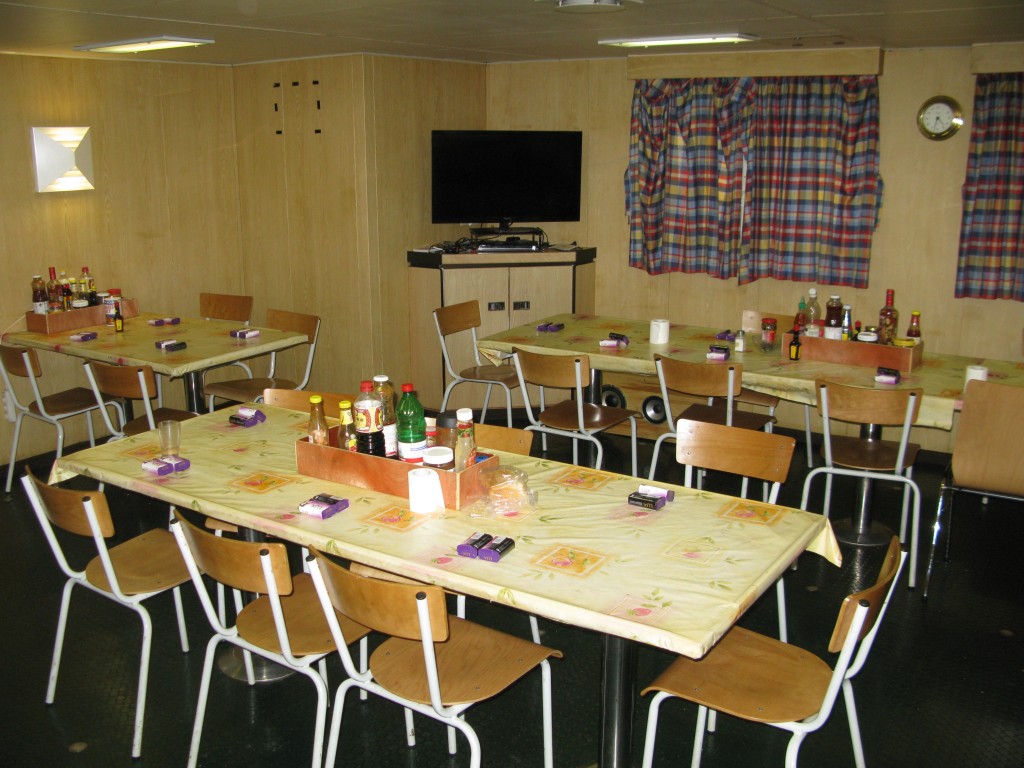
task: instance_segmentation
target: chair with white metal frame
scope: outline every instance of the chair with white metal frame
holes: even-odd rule
[[[670,416],[666,421],[666,432],[658,436],[653,449],[649,479],[653,480],[662,443],[666,440],[675,438],[674,425],[679,418],[742,428],[748,430],[762,430],[771,433],[774,416],[738,410],[735,406],[737,398],[741,392],[742,366],[738,364],[700,363],[679,360],[655,353],[654,358],[662,399]],[[670,396],[672,392],[708,399],[707,404],[691,404],[673,419],[671,415]]]
[[[792,437],[693,420],[679,419],[676,430],[676,460],[684,466],[684,485],[693,488],[693,468],[724,472],[742,476],[740,496],[747,499],[749,477],[772,484],[765,503],[776,505],[779,492],[788,475],[796,441]],[[779,626],[779,637],[782,642],[788,642],[784,579],[780,577],[776,584],[776,592]]]
[[[57,430],[56,456],[60,458],[63,453],[65,434],[62,420],[80,415],[85,415],[88,431],[90,446],[96,446],[91,412],[99,408],[91,391],[83,387],[75,387],[48,395],[43,395],[37,382],[42,372],[37,352],[33,349],[0,345],[0,372],[14,410],[14,425],[5,491],[11,491],[17,453],[23,422],[26,417],[52,424]],[[22,404],[13,386],[11,376],[28,378],[34,400],[27,405]]]
[[[970,380],[965,390],[950,463],[942,478],[925,577],[922,598],[927,598],[938,540],[941,532],[943,515],[948,497],[949,522],[946,533],[945,560],[949,561],[954,495],[959,492],[1024,502],[1024,454],[1019,452],[1016,443],[1024,432],[1024,388],[990,381]]]
[[[509,365],[487,365],[481,360],[477,346],[477,329],[482,325],[478,301],[472,300],[435,309],[433,315],[441,346],[444,365],[451,380],[445,387],[440,410],[446,410],[449,397],[456,386],[466,383],[475,383],[487,385],[479,422],[485,422],[491,393],[494,386],[498,386],[505,390],[507,426],[512,427],[512,413],[511,390],[519,386],[515,372]],[[448,336],[470,331],[474,364],[457,372],[447,342]]]
[[[265,389],[287,389],[304,390],[310,379],[321,322],[319,316],[276,309],[267,309],[266,327],[277,330],[303,334],[307,336],[308,352],[302,377],[299,381],[280,377],[276,374],[278,355],[276,351],[271,351],[267,376],[216,382],[205,386],[209,412],[214,412],[214,403],[217,398],[240,403],[261,401]]]
[[[360,640],[362,656],[365,660],[367,628],[340,614],[332,615],[333,624],[329,626],[309,574],[291,575],[285,545],[281,543],[253,542],[218,537],[199,528],[176,513],[171,527],[208,620],[214,632],[207,645],[188,761],[189,768],[196,766],[216,653],[221,643],[228,643],[305,675],[313,682],[317,693],[312,767],[320,768],[329,697],[324,658],[336,649],[336,638],[343,646]],[[227,626],[218,615],[209,594],[204,575],[235,590],[260,595],[237,612],[234,625]],[[252,660],[246,655],[245,660],[249,682],[253,684]]]
[[[826,468],[844,467],[863,471],[861,503],[866,506],[867,484],[875,479],[890,480],[895,476],[903,476],[911,482],[904,484],[899,538],[902,543],[907,543],[908,514],[912,492],[917,487],[913,480],[913,468],[920,446],[909,441],[911,429],[918,415],[923,394],[922,388],[894,389],[879,389],[818,380],[815,385],[823,430],[822,448]],[[908,586],[913,589],[916,584],[919,530],[919,505],[914,506],[909,544],[910,556]],[[832,420],[861,425],[861,436],[856,437],[833,434]],[[887,426],[900,427],[900,440],[883,440],[875,430]],[[823,514],[829,516],[833,475],[829,474],[826,480]]]
[[[481,766],[481,748],[477,734],[464,718],[465,711],[475,704],[495,697],[539,666],[541,670],[545,768],[553,767],[550,658],[562,656],[560,651],[448,615],[444,590],[435,586],[399,583],[360,576],[312,551],[309,560],[310,570],[324,613],[333,630],[341,659],[348,677],[337,687],[325,765],[331,768],[335,763],[346,692],[354,687],[402,705],[406,711],[407,745],[415,746],[412,711],[427,716],[449,726],[449,754],[455,754],[455,730],[461,731],[471,745],[470,768]],[[343,641],[335,617],[339,612],[389,637],[371,655],[368,672],[357,669]]]
[[[94,396],[94,402],[98,404],[106,426],[113,439],[119,439],[155,429],[161,421],[185,421],[197,415],[189,411],[161,407],[153,408],[152,401],[157,391],[156,378],[151,366],[119,366],[87,361],[83,365]],[[145,411],[143,415],[126,422],[124,406],[120,400],[128,401],[141,400]],[[118,415],[118,425],[112,421],[106,406],[113,406]]]
[[[573,463],[578,463],[578,440],[586,440],[596,446],[595,468],[600,469],[603,457],[603,447],[596,435],[609,428],[628,421],[631,429],[631,459],[632,475],[637,476],[637,420],[639,412],[620,408],[589,403],[585,401],[584,388],[591,384],[591,371],[589,356],[584,354],[566,355],[533,353],[519,348],[513,348],[513,359],[523,396],[528,422],[527,430],[571,438],[573,449]],[[572,397],[549,407],[546,402],[546,393],[549,389],[568,390]],[[539,386],[539,407],[535,414],[527,384]]]
[[[839,693],[843,692],[855,761],[858,768],[865,765],[852,681],[866,663],[906,557],[893,536],[875,585],[844,598],[829,644],[829,652],[839,654],[833,667],[809,651],[736,626],[700,660],[680,657],[641,693],[656,691],[649,712],[642,768],[652,766],[660,707],[664,700],[675,697],[698,704],[698,710],[691,767],[699,768],[705,730],[714,732],[717,711],[749,721],[762,723],[791,733],[784,764],[789,768],[796,768],[800,746],[808,734],[819,729],[827,722]]]
[[[141,751],[152,637],[152,621],[142,602],[171,589],[173,593],[182,651],[187,653],[189,648],[179,587],[189,579],[187,568],[168,530],[154,529],[110,548],[105,541],[116,533],[105,495],[98,491],[75,491],[48,486],[28,472],[22,478],[23,485],[59,567],[67,578],[62,593],[53,655],[45,700],[48,705],[54,702],[72,592],[78,585],[129,608],[138,615],[142,623],[142,643],[131,757],[139,758]],[[56,529],[93,539],[97,554],[80,570],[72,565],[57,536]]]

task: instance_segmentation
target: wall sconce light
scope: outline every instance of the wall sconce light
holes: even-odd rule
[[[32,127],[36,176],[37,192],[55,192],[93,189],[93,167],[89,127]]]

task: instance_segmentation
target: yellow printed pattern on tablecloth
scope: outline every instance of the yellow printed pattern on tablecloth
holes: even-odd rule
[[[283,486],[291,484],[295,480],[269,473],[258,472],[232,481],[228,485],[254,493],[261,494]]]
[[[608,560],[608,556],[584,550],[567,545],[560,545],[534,559],[533,563],[552,570],[575,576],[587,577],[597,570]]]
[[[567,470],[558,475],[551,481],[551,485],[562,485],[581,490],[598,490],[607,484],[614,476],[610,474],[584,468],[575,467]]]
[[[398,531],[405,531],[415,527],[428,520],[431,516],[415,513],[408,509],[395,506],[377,512],[365,518],[366,522],[385,526]]]
[[[747,500],[735,500],[725,505],[715,513],[720,517],[745,522],[772,526],[786,514],[785,508],[774,505],[769,505]]]
[[[675,543],[665,551],[665,555],[696,564],[707,565],[716,559],[722,548],[703,541],[681,540]]]

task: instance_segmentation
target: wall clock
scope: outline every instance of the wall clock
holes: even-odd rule
[[[946,96],[935,96],[924,102],[919,111],[917,119],[918,128],[925,137],[932,140],[944,140],[949,138],[957,132],[963,124],[963,117],[959,103],[953,98]]]

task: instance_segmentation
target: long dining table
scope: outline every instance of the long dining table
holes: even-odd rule
[[[626,497],[637,488],[637,478],[539,458],[494,452],[501,464],[522,470],[537,500],[497,512],[485,500],[428,515],[410,511],[409,499],[299,474],[294,445],[305,436],[308,413],[261,405],[267,421],[250,428],[230,424],[226,409],[182,423],[181,452],[192,464],[185,472],[161,476],[147,474],[141,463],[160,453],[157,432],[148,432],[58,458],[50,476],[53,483],[79,474],[278,538],[550,619],[603,633],[601,766],[619,768],[630,765],[636,643],[645,643],[696,659],[703,657],[804,550],[814,552],[838,565],[842,557],[828,521],[819,514],[670,485],[675,499],[656,511],[629,505]],[[498,563],[459,557],[455,547],[477,530],[514,538],[516,547]],[[324,521],[297,513],[298,504],[321,492],[348,498],[348,509]]]
[[[150,365],[156,373],[183,380],[187,409],[197,414],[203,412],[203,373],[211,368],[285,349],[309,341],[305,334],[254,326],[248,326],[260,334],[250,338],[231,337],[230,332],[241,327],[239,322],[194,318],[178,318],[178,323],[155,325],[149,321],[162,321],[167,315],[141,313],[125,321],[123,332],[116,332],[112,326],[99,325],[51,334],[23,331],[3,334],[3,342],[115,365]],[[185,342],[186,348],[170,351],[158,348],[155,343],[166,340]],[[74,341],[71,335],[93,331],[97,337],[87,341]]]

